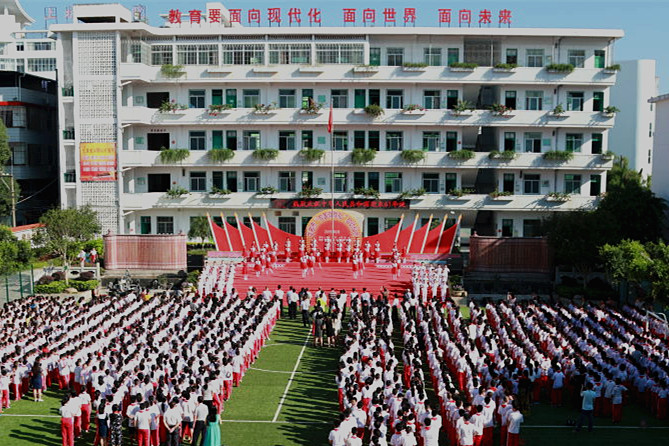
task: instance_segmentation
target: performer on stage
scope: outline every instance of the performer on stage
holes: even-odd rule
[[[285,261],[286,263],[290,262],[292,253],[291,250],[291,243],[290,239],[286,239],[284,246],[285,256]]]

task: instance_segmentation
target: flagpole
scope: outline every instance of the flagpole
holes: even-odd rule
[[[449,254],[451,254],[455,244],[456,238],[457,237],[461,222],[462,215],[461,213],[458,217],[456,229],[452,240],[451,245],[449,252]]]
[[[255,228],[255,223],[252,216],[250,212],[248,214],[250,220],[250,224],[254,238],[256,244],[258,248],[259,250],[261,246],[258,239]]]
[[[429,220],[427,224],[427,229],[421,246],[421,250],[420,252],[422,255],[426,244],[426,242],[430,231],[431,223],[433,218],[433,214],[430,214]]]
[[[413,223],[412,228],[411,234],[407,245],[407,254],[410,254],[411,246],[413,239],[415,231],[415,228],[419,217],[419,213],[416,213],[415,218]]]
[[[212,221],[212,220],[209,213],[208,212],[206,213],[208,224],[209,222],[209,226],[212,236],[216,250],[217,251],[219,251],[218,241],[214,232]]]
[[[227,221],[222,211],[220,214],[222,221],[222,226],[225,232],[226,238],[228,245],[228,250],[232,252],[233,250],[227,226]]]
[[[268,220],[265,213],[265,212],[262,213],[264,219],[267,230],[269,242],[270,242],[270,245],[274,245],[270,229]]]
[[[402,213],[401,216],[400,220],[398,224],[398,228],[396,232],[394,243],[396,245],[397,245],[400,233],[402,228],[402,224],[404,219],[404,213]]]
[[[445,230],[445,226],[448,220],[448,214],[445,214],[442,222],[442,226],[438,240],[437,244],[435,248],[434,254],[437,254],[439,249],[444,230]]]
[[[234,214],[236,221],[239,234],[242,242],[242,246],[245,251],[246,249],[246,245],[242,230],[240,220],[239,222],[239,218],[236,212]]]

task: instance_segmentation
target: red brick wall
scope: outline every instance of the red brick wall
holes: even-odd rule
[[[181,234],[177,235],[104,235],[105,253],[105,269],[111,270],[120,269],[170,270],[169,271],[185,270],[187,266],[186,241],[186,235]]]
[[[472,272],[513,272],[550,273],[552,269],[552,263],[547,238],[507,238],[472,236],[470,240],[470,256],[468,270]]]

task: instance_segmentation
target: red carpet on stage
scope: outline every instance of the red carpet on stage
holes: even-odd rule
[[[324,263],[321,267],[315,266],[315,275],[309,275],[304,279],[298,261],[288,263],[277,263],[273,273],[261,273],[260,277],[256,277],[255,272],[250,272],[246,281],[241,273],[236,274],[234,285],[238,292],[243,295],[248,291],[249,287],[255,287],[258,293],[262,292],[267,285],[273,292],[279,284],[285,292],[292,286],[298,291],[305,286],[313,293],[320,287],[328,293],[332,287],[338,291],[344,288],[348,294],[354,287],[359,294],[365,287],[375,299],[380,293],[384,285],[389,291],[389,298],[392,299],[395,293],[401,296],[410,285],[411,275],[409,264],[400,269],[399,279],[393,279],[391,265],[390,263],[367,264],[363,274],[356,279],[353,276],[351,263]]]

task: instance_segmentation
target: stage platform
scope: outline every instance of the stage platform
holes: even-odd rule
[[[234,286],[240,293],[245,294],[250,287],[255,287],[260,294],[267,285],[273,292],[279,284],[286,292],[291,285],[299,291],[303,286],[313,293],[320,287],[328,293],[333,287],[337,291],[344,289],[349,294],[354,287],[360,293],[364,287],[376,298],[380,293],[381,287],[386,286],[390,293],[390,299],[396,292],[401,296],[410,285],[411,277],[411,265],[405,265],[400,269],[400,273],[397,279],[393,279],[391,265],[390,263],[367,264],[362,275],[354,279],[351,263],[324,263],[320,266],[314,267],[315,275],[310,274],[303,279],[299,263],[290,262],[288,263],[278,263],[272,273],[263,273],[257,278],[254,272],[250,271],[246,281],[241,273],[241,269],[237,271]]]

